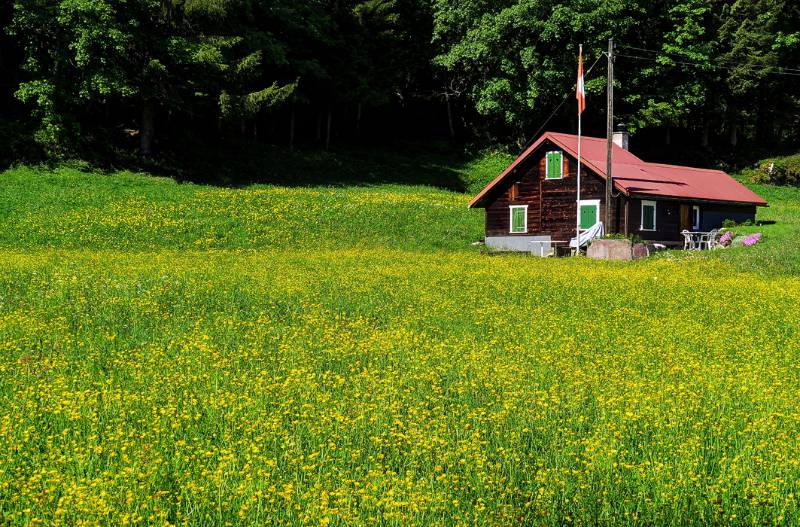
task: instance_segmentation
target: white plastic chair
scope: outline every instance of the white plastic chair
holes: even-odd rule
[[[687,230],[684,229],[681,233],[684,237],[684,250],[695,249],[695,243],[693,234]]]
[[[714,229],[706,233],[701,236],[700,243],[700,249],[702,250],[704,247],[709,250],[714,248],[716,245],[716,239],[719,232],[718,229]]]

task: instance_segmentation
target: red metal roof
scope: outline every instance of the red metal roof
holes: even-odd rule
[[[766,201],[722,171],[644,162],[636,156],[614,144],[612,154],[612,173],[615,188],[627,195],[634,195],[734,203],[767,206]],[[575,135],[546,132],[470,202],[469,207],[481,206],[481,201],[488,192],[509,174],[545,141],[549,140],[576,158],[578,137]],[[606,158],[607,144],[605,138],[581,137],[582,165],[603,178],[606,178]]]

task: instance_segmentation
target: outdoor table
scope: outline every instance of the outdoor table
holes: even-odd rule
[[[545,257],[544,251],[544,247],[546,244],[553,245],[554,253],[558,244],[566,244],[570,243],[569,241],[549,240],[551,241],[539,240],[529,242],[532,244],[538,243],[539,247],[540,257]]]
[[[554,246],[554,256],[558,256],[557,250],[558,250],[560,244],[565,244],[568,246],[570,242],[569,240],[565,241],[561,241],[555,240],[557,241],[551,241],[551,244],[555,245]]]
[[[703,238],[708,236],[711,231],[707,232],[697,231],[683,231],[682,234],[689,235],[690,245],[687,249],[694,250],[702,250],[702,245],[704,242]]]

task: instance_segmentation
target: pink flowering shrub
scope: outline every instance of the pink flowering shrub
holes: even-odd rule
[[[761,240],[762,234],[760,233],[755,233],[748,236],[744,239],[742,243],[746,246],[748,247],[752,246],[756,244]]]
[[[719,239],[719,244],[722,246],[729,246],[734,238],[736,234],[732,231],[725,231],[727,232],[723,233]]]

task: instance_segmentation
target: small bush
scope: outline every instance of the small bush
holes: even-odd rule
[[[772,158],[761,161],[755,171],[748,171],[747,174],[753,182],[781,185],[800,185],[800,153],[788,156]]]
[[[756,244],[760,241],[762,237],[762,233],[755,233],[748,236],[742,241],[743,245],[748,247],[752,246]]]
[[[643,241],[640,236],[635,234],[631,234],[627,235],[619,233],[608,233],[603,236],[602,239],[623,240],[628,240],[634,243],[640,243]]]
[[[725,247],[729,246],[732,242],[736,235],[734,231],[729,230],[722,234],[719,240],[719,245]]]
[[[25,161],[34,162],[43,159],[43,153],[34,140],[31,131],[22,123],[9,120],[0,119],[0,161],[4,166],[9,165],[15,162]]]
[[[737,222],[731,219],[725,219],[722,223],[722,227],[726,229],[731,229],[736,227],[747,226],[752,226],[754,222],[750,219],[748,219],[743,222]]]

